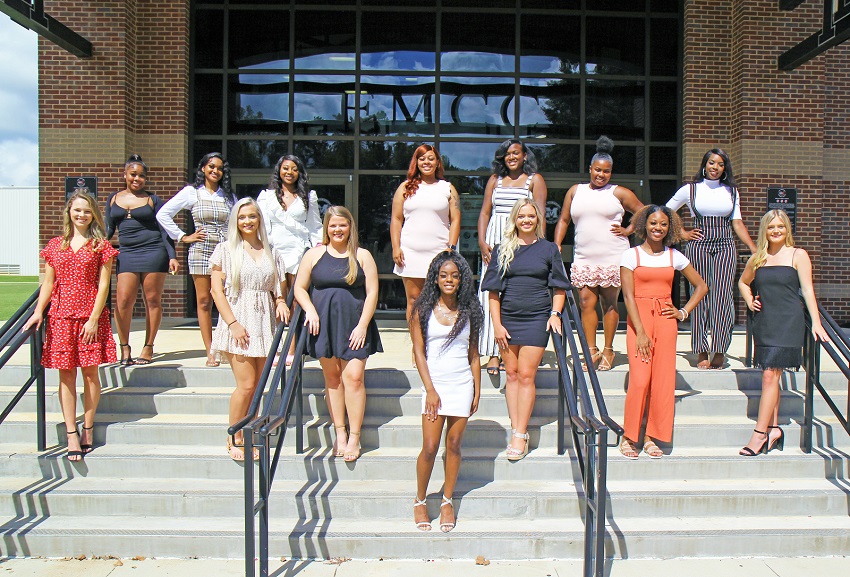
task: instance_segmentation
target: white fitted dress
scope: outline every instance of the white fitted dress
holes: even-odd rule
[[[433,312],[428,320],[428,336],[426,344],[427,364],[430,377],[441,402],[437,414],[446,416],[469,417],[474,394],[474,384],[468,356],[470,331],[468,323],[444,351],[443,346],[453,326],[445,326],[436,321]],[[426,389],[422,386],[422,413],[425,413]]]

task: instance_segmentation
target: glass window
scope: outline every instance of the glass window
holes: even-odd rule
[[[420,143],[377,141],[369,141],[363,140],[360,146],[360,168],[370,170],[389,170],[400,171],[406,174],[414,152]]]
[[[289,115],[289,76],[274,74],[241,74],[229,76],[228,130],[230,134],[287,134]]]
[[[442,142],[439,146],[439,150],[444,159],[445,170],[486,171],[489,175],[494,153],[500,143],[462,142]]]
[[[580,149],[579,145],[557,144],[535,144],[526,140],[527,147],[534,152],[538,165],[538,171],[543,174],[560,172],[573,173],[581,172],[579,169],[579,155]]]
[[[552,0],[522,0],[522,4],[523,8],[538,8],[551,9],[553,2]],[[578,10],[581,6],[581,0],[559,0],[557,4],[560,8],[567,9]]]
[[[512,78],[489,77],[444,77],[441,81],[440,110],[440,131],[442,135],[462,136],[512,136],[514,132],[515,113],[514,82]]]
[[[678,122],[678,82],[651,82],[650,87],[650,102],[651,136],[652,141],[663,141],[676,142],[678,134],[677,126]]]
[[[586,37],[586,70],[587,74],[614,75],[644,75],[645,45],[645,20],[641,18],[609,17],[586,17],[586,27],[588,31],[600,31],[600,33],[588,33]]]
[[[194,20],[193,27],[195,31],[194,40],[194,47],[192,51],[194,68],[219,68],[223,66],[223,12],[219,10],[203,10],[199,9],[194,12]]]
[[[222,134],[223,74],[195,74],[194,79],[193,120],[194,124],[193,129],[196,134]]]
[[[318,75],[299,75],[295,77],[293,122],[295,123],[294,134],[307,136],[349,134],[353,133],[355,96],[354,91],[354,76],[348,76]]]
[[[295,41],[294,66],[300,69],[337,70],[353,70],[355,66],[355,27],[356,21],[354,12],[298,11],[295,17]]]
[[[227,159],[231,166],[241,168],[273,168],[280,157],[288,151],[288,143],[284,140],[229,140],[227,144]]]
[[[577,138],[579,134],[579,124],[581,105],[579,80],[569,79],[553,79],[536,78],[532,79],[521,79],[519,124],[521,137]]]
[[[202,157],[210,152],[217,151],[224,151],[222,140],[218,139],[214,140],[208,139],[198,139],[194,141],[192,148],[192,157],[189,162],[189,180],[193,183],[196,168]]]
[[[527,73],[564,74],[575,74],[579,72],[581,45],[581,17],[577,15],[568,15],[564,16],[548,15],[544,17],[538,14],[526,14],[521,17],[520,55],[520,71]]]
[[[345,169],[350,170],[354,163],[354,143],[349,141],[319,140],[317,141],[295,141],[293,145],[294,153],[301,158],[307,169]]]
[[[362,135],[377,136],[416,135],[430,136],[434,134],[434,78],[430,76],[425,77],[385,76],[363,76],[361,80],[360,114],[361,120],[360,130]]]
[[[289,10],[229,10],[229,66],[235,68],[289,68]]]
[[[641,12],[645,10],[646,4],[646,0],[593,0],[592,2],[588,2],[588,8],[594,10],[616,11],[635,12]]]
[[[369,250],[375,259],[379,274],[391,274],[393,269],[392,250],[389,228],[393,195],[398,187],[404,180],[404,176],[380,175],[362,175],[359,179],[358,213],[357,220],[361,246]],[[400,309],[406,306],[403,288],[399,300],[395,296],[391,297],[384,295],[384,289],[378,301],[384,301],[384,308]]]
[[[361,33],[361,66],[363,70],[392,70],[435,71],[436,35],[436,15],[433,10],[429,12],[417,12],[413,13],[364,11],[362,16]]]
[[[643,172],[644,168],[644,150],[642,146],[625,146],[617,144],[615,138],[615,148],[611,155],[613,159],[613,175],[612,180],[616,181],[616,174],[632,174]],[[585,147],[585,165],[589,167],[592,158],[596,151],[596,144],[590,144]]]
[[[650,74],[657,75],[676,76],[678,72],[679,34],[677,21],[670,18],[659,18],[650,20]]]
[[[677,165],[678,157],[676,147],[652,147],[650,150],[650,160],[647,172],[654,174],[676,174],[677,170]]]
[[[662,205],[669,201],[678,189],[679,188],[679,184],[678,180],[656,180],[654,179],[649,181],[651,202],[658,205]]]
[[[446,71],[465,71],[489,73],[513,72],[515,67],[514,43],[512,37],[504,33],[506,21],[505,15],[486,13],[468,14],[451,12],[443,14],[441,32],[441,70]],[[473,21],[475,26],[474,49],[470,47],[470,25]]]
[[[650,0],[650,8],[653,13],[665,12],[669,12],[674,14],[678,12],[679,0]]]
[[[636,81],[588,80],[586,90],[586,110],[585,133],[587,137],[594,139],[603,134],[615,140],[643,140],[645,136],[645,112],[644,83]]]

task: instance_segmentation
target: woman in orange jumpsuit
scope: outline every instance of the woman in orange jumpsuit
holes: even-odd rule
[[[675,393],[676,369],[677,322],[686,320],[690,313],[708,291],[707,285],[683,254],[671,247],[679,241],[682,228],[680,218],[666,206],[648,205],[636,213],[633,220],[635,235],[641,244],[624,252],[621,262],[621,280],[624,299],[628,313],[627,336],[627,348],[629,361],[629,384],[625,402],[624,423],[625,432],[619,449],[627,459],[638,459],[639,451],[636,442],[639,437],[643,416],[647,413],[643,449],[650,458],[660,458],[663,454],[655,441],[668,442],[672,440]],[[678,311],[672,303],[671,290],[675,270],[679,270],[695,288],[690,300]]]

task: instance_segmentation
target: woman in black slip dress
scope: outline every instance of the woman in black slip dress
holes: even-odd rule
[[[162,317],[161,299],[166,272],[176,273],[179,269],[173,243],[156,219],[156,214],[164,203],[157,195],[146,192],[147,168],[139,155],[134,154],[126,161],[124,171],[125,189],[111,194],[107,199],[105,213],[106,233],[110,240],[118,230],[120,253],[117,258],[117,279],[115,317],[120,346],[120,364],[125,365],[145,365],[151,363],[154,352],[154,342]],[[146,312],[146,328],[144,345],[139,356],[133,361],[129,341],[130,325],[138,291],[141,284]]]
[[[373,318],[378,299],[378,276],[376,264],[370,252],[358,246],[358,233],[351,214],[345,207],[333,206],[326,211],[323,226],[323,245],[309,249],[301,260],[294,287],[295,298],[305,312],[307,326],[310,333],[306,353],[319,360],[324,374],[327,403],[336,434],[332,453],[348,462],[356,461],[361,454],[360,437],[366,402],[364,375],[368,355],[383,351],[377,327]],[[345,414],[348,413],[349,431],[346,436]],[[312,284],[312,293],[308,292]]]
[[[771,210],[762,217],[758,233],[757,250],[749,260],[738,284],[740,292],[750,310],[754,312],[753,330],[755,345],[754,365],[763,369],[762,390],[756,427],[748,443],[738,452],[742,456],[753,456],[784,447],[784,433],[778,425],[778,413],[780,398],[779,379],[784,369],[798,369],[802,361],[801,352],[805,335],[805,325],[800,293],[812,320],[812,334],[819,340],[830,341],[821,324],[813,288],[811,260],[805,250],[794,247],[790,221],[783,210]]]

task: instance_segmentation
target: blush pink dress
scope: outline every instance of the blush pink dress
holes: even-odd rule
[[[393,272],[399,276],[413,278],[425,278],[431,261],[441,251],[447,248],[449,237],[449,202],[451,194],[450,183],[444,179],[431,184],[420,183],[415,194],[404,201],[403,208],[404,222],[402,228],[400,242],[404,257],[405,264],[402,268],[396,265]]]
[[[620,287],[620,260],[622,255],[629,247],[628,239],[611,233],[611,226],[615,224],[620,225],[625,213],[624,207],[614,194],[617,185],[609,183],[604,187],[595,190],[585,183],[577,186],[570,210],[570,215],[575,227],[574,259],[570,271],[571,282],[576,288],[589,287]]]

